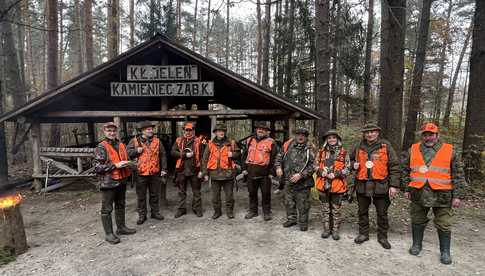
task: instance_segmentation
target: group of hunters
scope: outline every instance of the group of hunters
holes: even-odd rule
[[[420,253],[429,210],[433,210],[435,227],[437,228],[442,264],[452,263],[450,252],[452,209],[460,206],[459,189],[464,183],[463,171],[453,145],[440,141],[438,127],[432,123],[425,123],[420,130],[421,140],[413,145],[401,161],[389,142],[380,136],[381,128],[375,124],[365,124],[362,129],[362,140],[350,152],[342,146],[342,138],[337,131],[331,130],[322,136],[322,147],[316,151],[308,139],[309,131],[304,128],[297,129],[294,136],[279,147],[270,136],[270,127],[264,123],[255,124],[255,133],[244,141],[241,150],[237,142],[225,136],[227,131],[225,124],[217,124],[213,131],[215,137],[208,142],[195,135],[194,123],[186,122],[183,127],[183,135],[177,138],[169,153],[175,160],[175,181],[179,196],[175,218],[186,215],[187,190],[190,185],[192,193],[192,209],[196,216],[203,217],[201,193],[201,184],[210,179],[214,213],[212,218],[217,219],[222,215],[221,188],[225,195],[225,213],[230,220],[234,218],[234,197],[233,193],[239,160],[242,177],[246,179],[249,195],[249,207],[244,219],[251,219],[258,216],[258,192],[260,188],[263,219],[267,221],[272,220],[271,205],[272,176],[278,176],[281,180],[277,192],[284,190],[287,218],[282,227],[299,226],[300,231],[307,231],[311,201],[311,188],[315,187],[319,192],[323,216],[322,238],[340,240],[339,231],[342,221],[342,201],[351,200],[355,192],[358,204],[358,219],[359,233],[354,241],[359,245],[369,240],[369,207],[373,202],[377,215],[377,240],[386,250],[391,248],[387,235],[389,230],[388,209],[393,198],[403,189],[405,198],[410,199],[410,211],[412,226],[412,245],[408,252],[414,256]],[[147,219],[146,195],[148,189],[151,219],[164,220],[160,212],[161,177],[167,176],[167,154],[160,140],[154,136],[154,125],[147,120],[137,124],[139,134],[125,146],[117,137],[117,125],[111,122],[104,125],[105,139],[96,147],[95,170],[101,177],[102,204],[101,215],[106,241],[115,244],[120,242],[119,235],[135,234],[136,230],[127,227],[125,223],[125,197],[127,184],[133,171],[136,175],[136,186],[138,219],[137,224],[142,225]],[[113,233],[112,216],[113,204],[117,231]],[[353,185],[348,185],[347,178],[354,175]]]

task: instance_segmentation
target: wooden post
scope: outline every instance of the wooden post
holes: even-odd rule
[[[94,146],[96,144],[97,140],[96,130],[95,127],[95,123],[91,122],[89,123],[87,123],[88,132],[89,142],[90,143]]]
[[[41,145],[40,137],[41,133],[40,127],[40,123],[38,122],[32,122],[31,130],[30,135],[31,133],[32,152],[33,164],[33,175],[41,175],[41,170],[40,149],[40,143]],[[36,192],[40,192],[42,185],[41,179],[37,178],[34,178],[34,180],[33,187]]]
[[[80,157],[77,157],[77,169],[79,174],[83,171],[83,167],[82,160]]]
[[[121,118],[119,117],[113,117],[113,122],[117,125],[118,129],[118,133],[117,134],[119,140],[121,138],[120,133],[121,122]]]
[[[292,117],[288,118],[288,135],[289,137],[287,138],[291,138],[293,136],[296,129],[296,121],[295,116],[290,116]]]
[[[211,138],[214,138],[215,136],[214,132],[213,132],[216,126],[217,122],[217,116],[210,116],[211,122],[211,130],[210,128],[211,134]]]

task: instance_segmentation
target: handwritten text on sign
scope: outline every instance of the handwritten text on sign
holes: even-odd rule
[[[152,65],[127,65],[127,81],[158,81],[181,80],[198,80],[198,70],[196,65],[168,65],[164,66]]]
[[[214,82],[194,82],[172,83],[127,83],[111,82],[111,96],[118,97],[144,96],[148,97],[171,96],[214,96]]]

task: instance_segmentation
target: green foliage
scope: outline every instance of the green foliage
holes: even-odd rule
[[[14,254],[9,250],[4,249],[0,249],[0,266],[7,264],[16,260],[16,258]]]

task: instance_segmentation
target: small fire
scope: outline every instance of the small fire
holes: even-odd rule
[[[9,208],[15,206],[21,202],[22,200],[22,196],[19,194],[15,195],[13,195],[2,197],[0,197],[0,209],[4,209]]]

